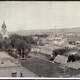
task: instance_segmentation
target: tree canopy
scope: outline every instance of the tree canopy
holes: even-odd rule
[[[5,49],[5,50],[9,49],[9,51],[13,49],[13,48],[17,49],[19,55],[21,55],[21,53],[24,57],[24,55],[28,55],[31,49],[31,45],[34,45],[35,43],[35,41],[34,41],[32,36],[23,36],[16,34],[14,34],[10,36],[9,39],[0,40],[0,49]],[[16,54],[17,54],[17,53],[16,52]]]

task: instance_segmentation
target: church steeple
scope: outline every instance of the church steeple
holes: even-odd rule
[[[1,27],[1,33],[3,38],[5,38],[5,36],[9,36],[7,34],[7,27],[4,20],[3,23]]]
[[[2,29],[4,29],[5,31],[6,27],[5,20],[4,22],[3,20]]]

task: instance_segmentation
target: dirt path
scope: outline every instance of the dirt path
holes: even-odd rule
[[[50,61],[46,61],[46,58],[44,61],[41,57],[40,59],[40,55],[39,57],[32,56],[32,57],[24,61],[22,61],[22,65],[33,72],[37,74],[38,76],[43,77],[75,77],[75,76],[80,74],[80,70],[77,70],[65,67],[60,65],[61,64],[53,63],[55,64],[48,62]],[[62,68],[63,67],[65,68]],[[79,76],[78,75],[78,77],[79,77]]]

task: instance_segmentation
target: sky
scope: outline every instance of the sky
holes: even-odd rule
[[[67,28],[76,27],[80,27],[80,2],[76,1],[78,2],[74,1],[76,2],[65,1],[61,2],[57,1],[59,2],[53,1],[54,2],[49,1],[51,2],[47,1],[49,2],[45,1],[43,3],[43,1],[41,2],[37,1],[39,2],[33,1],[35,2],[23,1],[10,1],[12,2],[8,1],[2,2],[4,1],[0,2],[0,27],[5,19],[6,26],[7,24],[7,28],[9,31],[22,30],[26,30],[41,29],[45,29],[60,28]]]

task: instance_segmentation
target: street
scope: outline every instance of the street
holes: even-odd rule
[[[21,63],[22,65],[36,74],[41,77],[76,77],[76,76],[80,74],[80,70],[77,70],[65,67],[59,64],[55,63],[50,63],[50,62],[39,58],[34,56],[31,56],[31,58],[29,58],[26,60],[21,61]],[[80,76],[78,76],[78,77],[79,77]]]

